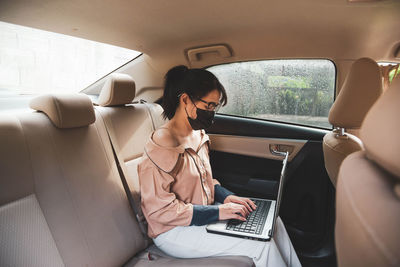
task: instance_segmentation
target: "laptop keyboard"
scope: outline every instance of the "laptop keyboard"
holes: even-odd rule
[[[257,206],[256,210],[250,213],[245,222],[237,220],[229,220],[225,229],[239,232],[255,234],[261,234],[271,205],[271,201],[267,201],[257,200],[251,199]]]

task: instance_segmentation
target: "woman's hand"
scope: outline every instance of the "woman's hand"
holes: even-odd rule
[[[219,220],[236,219],[243,221],[246,221],[246,218],[249,213],[246,207],[240,204],[232,203],[226,203],[218,206],[219,208]]]
[[[241,197],[234,195],[229,195],[224,201],[224,203],[235,203],[240,204],[246,207],[248,213],[249,213],[255,210],[257,206],[256,207],[255,203],[248,198]]]

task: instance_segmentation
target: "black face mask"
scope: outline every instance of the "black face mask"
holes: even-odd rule
[[[215,111],[212,111],[200,109],[196,106],[196,112],[197,116],[196,119],[194,119],[190,118],[186,110],[186,107],[185,109],[187,116],[189,122],[193,130],[205,129],[209,127],[213,124],[214,121]]]

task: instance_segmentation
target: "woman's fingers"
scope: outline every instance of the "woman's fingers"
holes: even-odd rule
[[[253,201],[247,198],[245,198],[246,202],[251,206],[252,210],[255,210],[257,207]]]
[[[247,198],[235,197],[236,198],[229,200],[232,202],[226,203],[220,206],[220,219],[237,219],[242,221],[246,221],[246,219],[250,213],[251,212],[257,208],[257,206],[251,200]]]
[[[242,221],[246,221],[246,218],[241,216],[237,214],[236,213],[234,219],[237,219]]]
[[[237,202],[240,204],[246,207],[246,209],[249,213],[253,210],[251,208],[244,198],[242,198]]]
[[[246,221],[246,216],[242,216],[244,215],[240,212],[236,212],[232,214],[233,217],[231,218],[238,219],[239,219],[243,221]]]
[[[240,204],[246,207],[249,213],[255,210],[256,208],[256,206],[253,201],[248,198],[240,198],[238,199],[237,199],[236,203]]]
[[[235,214],[240,216],[244,218],[246,218],[247,217],[245,213],[242,209],[235,209],[234,211],[233,209],[233,214]]]
[[[246,207],[240,204],[236,204],[234,209],[233,212],[233,213],[237,213],[235,214],[239,213],[242,217],[246,218],[248,214]]]

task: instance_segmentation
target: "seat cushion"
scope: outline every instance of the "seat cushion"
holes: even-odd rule
[[[253,262],[250,258],[243,256],[225,256],[223,257],[197,258],[189,259],[181,259],[165,257],[160,257],[156,259],[150,260],[143,257],[136,257],[123,266],[128,267],[147,267],[160,266],[183,267],[211,267],[209,266],[218,267],[232,267],[237,266],[244,267],[248,266],[249,267],[255,266]]]
[[[36,197],[33,194],[31,195],[0,207],[0,266],[19,266],[46,267],[65,266],[64,265],[54,240]]]

